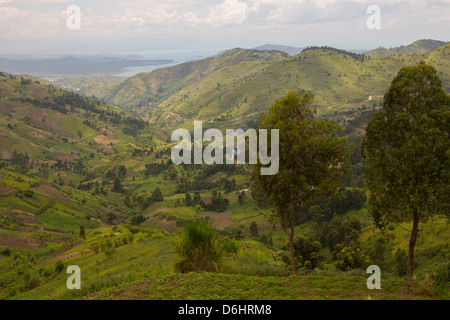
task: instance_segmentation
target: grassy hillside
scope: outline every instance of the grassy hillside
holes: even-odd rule
[[[418,40],[409,45],[392,48],[388,49],[384,48],[380,48],[369,51],[364,54],[371,57],[382,57],[398,55],[404,55],[421,54],[430,51],[439,47],[446,43],[443,41],[427,39],[422,40]]]
[[[425,54],[364,59],[360,56],[328,48],[311,48],[294,57],[275,52],[232,50],[217,57],[139,75],[121,84],[118,99],[144,106],[142,120],[125,109],[54,87],[36,78],[18,77],[3,72],[0,77],[0,299],[449,299],[448,281],[450,228],[448,219],[441,216],[422,221],[416,248],[415,283],[407,284],[402,270],[411,224],[391,225],[382,233],[375,228],[366,208],[366,193],[363,187],[364,163],[361,158],[359,147],[366,123],[382,103],[383,95],[400,67],[424,60],[436,67],[446,89],[450,92],[450,46],[446,44]],[[174,165],[170,159],[170,135],[174,127],[191,126],[193,119],[206,120],[205,126],[233,128],[239,126],[256,127],[256,121],[274,101],[293,89],[314,93],[318,117],[334,121],[343,127],[341,135],[348,138],[352,164],[340,190],[341,198],[324,197],[302,207],[302,218],[296,221],[296,235],[312,235],[320,244],[319,254],[324,258],[316,270],[301,268],[299,278],[290,277],[289,266],[282,260],[287,251],[285,235],[279,225],[268,222],[272,210],[264,196],[252,190],[247,166],[211,165]],[[180,258],[176,251],[180,231],[187,221],[210,221],[221,240],[228,241],[229,249],[221,256],[218,273],[198,272],[178,273],[176,265]],[[367,290],[364,265],[345,271],[339,270],[338,245],[355,246],[373,263],[382,267],[382,290]],[[82,290],[67,290],[65,268],[72,264],[80,266],[82,273]],[[155,99],[149,106],[148,99]]]
[[[233,126],[245,124],[249,120],[258,119],[261,113],[266,112],[273,101],[284,95],[291,89],[315,94],[314,103],[320,114],[328,114],[338,111],[355,109],[367,103],[371,104],[373,99],[382,98],[392,79],[401,67],[415,64],[422,60],[433,65],[438,71],[443,81],[445,90],[450,90],[450,44],[446,44],[423,54],[393,56],[377,58],[367,58],[331,48],[317,48],[306,50],[294,57],[282,57],[270,59],[248,59],[221,66],[212,58],[199,61],[189,66],[203,70],[210,67],[212,62],[217,67],[194,77],[192,73],[186,73],[186,68],[177,71],[176,67],[157,70],[152,73],[138,75],[125,81],[115,90],[110,99],[114,103],[137,110],[156,127],[168,128],[186,125],[194,119],[200,119],[209,122],[214,122],[216,126]],[[136,100],[136,97],[147,97],[149,93],[154,94],[157,86],[155,78],[162,74],[175,80],[175,87],[162,86],[161,92],[165,93],[152,101]],[[226,52],[226,57],[248,55],[247,51],[236,49]]]
[[[249,50],[233,49],[221,55],[204,59],[205,60],[184,63],[176,66],[158,69],[149,73],[142,73],[128,79],[116,87],[107,98],[108,102],[128,108],[132,108],[156,104],[166,99],[187,86],[200,80],[212,73],[223,68],[237,64],[244,61],[266,61],[287,56],[287,54],[276,51],[267,51]]]
[[[150,229],[123,225],[91,229],[84,240],[77,237],[77,242],[67,249],[54,252],[46,259],[37,259],[34,267],[29,268],[25,276],[19,276],[6,290],[0,291],[0,297],[19,299],[200,299],[370,299],[441,299],[442,295],[431,289],[425,274],[435,272],[430,266],[417,273],[418,280],[412,286],[388,270],[383,272],[381,290],[369,290],[366,286],[367,276],[364,271],[355,270],[347,272],[332,270],[317,270],[313,271],[301,270],[300,277],[289,277],[288,268],[279,261],[274,261],[269,253],[278,251],[277,246],[267,247],[252,239],[248,238],[238,241],[239,250],[235,261],[229,253],[222,260],[222,273],[193,272],[184,274],[174,272],[174,265],[178,258],[175,249],[175,235]],[[438,250],[448,253],[448,248],[443,250],[448,242],[448,221],[439,219],[424,225],[424,235],[429,232],[438,232],[445,236],[438,241],[423,237],[418,254],[418,267],[428,265],[425,261],[430,255],[425,251]],[[67,276],[63,271],[65,265],[79,265],[82,271],[82,290],[67,290],[65,283]],[[400,236],[403,231],[399,228],[391,231],[399,236],[393,250],[406,245],[407,239]],[[18,251],[14,251],[0,262],[0,266],[13,266],[12,261]],[[368,226],[361,237],[373,237],[373,231]],[[8,272],[14,277],[15,269]],[[0,278],[5,281],[5,274]]]

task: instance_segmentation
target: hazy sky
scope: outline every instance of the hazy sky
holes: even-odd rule
[[[164,50],[183,49],[196,50],[223,49],[235,47],[252,47],[268,43],[298,46],[327,45],[347,49],[367,49],[383,46],[387,47],[408,44],[419,39],[433,39],[449,41],[450,29],[450,0],[414,1],[382,0],[378,1],[352,0],[341,1],[335,0],[215,0],[211,1],[193,0],[169,0],[165,1],[145,0],[124,1],[120,0],[0,0],[0,54],[9,53],[17,54],[38,53],[81,53],[130,52],[148,50]],[[369,30],[365,22],[371,14],[365,12],[370,5],[377,5],[381,10],[381,29]],[[67,9],[71,5],[77,5],[81,11],[81,28],[73,30],[67,28],[66,21],[69,16]]]

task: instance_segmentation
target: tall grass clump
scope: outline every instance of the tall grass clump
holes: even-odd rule
[[[179,238],[176,244],[177,253],[181,256],[182,260],[176,263],[175,268],[181,272],[198,271],[219,272],[219,261],[222,255],[223,251],[220,238],[216,229],[212,227],[211,223],[203,220],[185,222]]]

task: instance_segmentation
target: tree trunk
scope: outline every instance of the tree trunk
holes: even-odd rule
[[[298,275],[297,268],[295,261],[294,246],[294,226],[292,222],[290,224],[289,244],[290,260],[293,274],[297,276]]]
[[[407,266],[407,270],[406,279],[409,281],[411,281],[413,277],[414,257],[414,248],[416,241],[418,232],[419,216],[417,209],[414,209],[413,216],[413,226],[409,243],[409,250]]]

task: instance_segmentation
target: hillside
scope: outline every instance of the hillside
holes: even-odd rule
[[[389,49],[385,48],[380,48],[369,51],[365,53],[366,56],[375,57],[384,57],[398,55],[404,55],[421,54],[435,49],[445,44],[445,42],[443,41],[427,39],[418,40],[409,45],[392,48]]]
[[[200,61],[188,62],[175,66],[166,68],[162,68],[149,73],[139,74],[126,80],[115,88],[109,95],[104,97],[111,103],[128,108],[132,108],[156,104],[168,98],[186,87],[223,68],[238,64],[244,61],[267,61],[287,56],[287,54],[275,51],[271,52],[264,51],[250,50],[246,51],[238,49],[234,49],[215,57],[211,57]]]
[[[290,57],[282,53],[233,49],[217,57],[139,75],[124,82],[120,90],[140,95],[150,83],[165,87],[154,98],[159,100],[148,105],[126,109],[56,87],[37,78],[0,73],[0,299],[448,299],[450,290],[447,279],[450,255],[449,240],[449,219],[440,215],[421,221],[421,233],[416,245],[415,283],[409,285],[404,279],[404,268],[411,224],[389,225],[383,233],[376,229],[366,207],[367,198],[363,180],[364,165],[359,148],[366,124],[382,103],[382,98],[392,79],[402,66],[414,64],[423,59],[436,67],[446,89],[450,92],[450,45],[446,44],[425,54],[365,59],[360,55],[331,48],[309,48],[297,56]],[[256,119],[290,89],[315,93],[316,117],[334,121],[343,127],[340,135],[348,137],[351,162],[349,174],[342,182],[339,197],[324,196],[302,207],[302,217],[296,221],[296,235],[309,235],[318,243],[323,262],[314,270],[300,268],[300,277],[294,278],[282,256],[287,252],[286,237],[278,224],[272,224],[269,219],[272,209],[265,196],[252,189],[247,165],[174,165],[170,159],[170,134],[175,127],[191,125],[193,119],[208,120],[206,126],[229,127],[256,127]],[[180,258],[176,250],[180,230],[190,221],[207,221],[215,228],[220,241],[227,243],[217,272],[198,272],[180,273],[176,266]],[[366,285],[367,275],[362,265],[345,268],[339,267],[338,246],[357,246],[370,262],[382,267],[382,290],[369,290]],[[73,264],[80,266],[82,273],[82,290],[67,290],[65,268]],[[141,85],[133,89],[132,83],[138,79]],[[133,114],[140,111],[145,121]],[[133,101],[140,101],[141,96],[133,96]]]
[[[166,94],[151,102],[141,99],[136,101],[136,96],[141,96],[138,92],[155,85],[154,79],[160,74],[170,74],[177,77],[183,75],[175,67],[157,70],[148,74],[142,74],[131,78],[121,84],[108,101],[137,110],[155,125],[161,128],[180,126],[191,119],[199,119],[215,123],[219,126],[241,124],[248,120],[259,118],[259,114],[267,111],[271,103],[291,90],[305,91],[315,94],[314,103],[320,114],[354,109],[375,98],[382,98],[392,79],[401,67],[417,63],[422,60],[431,64],[438,70],[446,90],[450,90],[450,44],[446,44],[438,48],[422,54],[363,59],[361,55],[330,48],[318,48],[307,50],[296,56],[261,60],[247,60],[224,67],[218,66],[194,78],[189,72],[189,81],[183,80],[183,85],[174,87],[169,90],[161,89]],[[236,49],[226,53],[230,57],[248,55],[245,50]],[[209,67],[214,59],[207,59],[194,63],[202,68]]]

